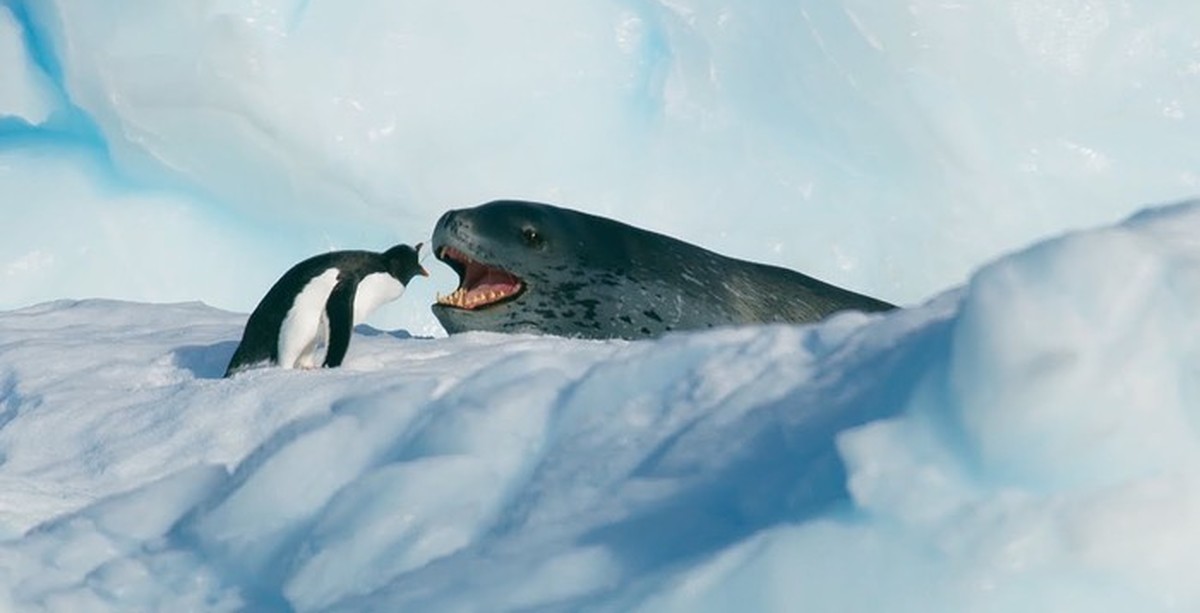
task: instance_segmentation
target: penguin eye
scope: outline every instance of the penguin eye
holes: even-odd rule
[[[522,237],[526,244],[532,247],[539,247],[545,242],[542,236],[534,227],[526,227],[521,231]]]

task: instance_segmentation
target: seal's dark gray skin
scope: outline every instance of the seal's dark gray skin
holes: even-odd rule
[[[460,288],[433,304],[433,313],[450,335],[466,331],[527,332],[594,339],[655,337],[668,332],[745,324],[815,321],[840,310],[880,311],[895,308],[886,302],[841,289],[795,271],[726,257],[677,239],[598,216],[545,204],[521,201],[495,201],[472,208],[449,211],[439,219],[432,240],[434,254],[460,274]]]
[[[249,317],[240,342],[225,373],[226,377],[259,365],[277,365],[284,368],[314,368],[318,344],[326,346],[323,367],[339,367],[348,349],[353,326],[361,322],[378,307],[400,297],[409,281],[415,276],[428,274],[418,262],[419,242],[416,247],[398,245],[382,253],[366,251],[338,251],[318,255],[294,265],[272,286]]]

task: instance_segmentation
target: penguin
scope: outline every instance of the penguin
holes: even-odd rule
[[[417,259],[422,245],[418,243],[415,248],[401,243],[382,253],[360,250],[335,251],[311,257],[293,266],[272,286],[249,317],[240,342],[230,361],[225,377],[259,365],[277,365],[284,368],[314,368],[318,343],[323,340],[326,347],[323,367],[339,367],[346,355],[353,327],[380,306],[400,297],[409,281],[416,275],[429,276]]]

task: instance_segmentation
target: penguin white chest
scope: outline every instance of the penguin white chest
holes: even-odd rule
[[[278,339],[278,353],[280,365],[285,368],[306,367],[312,366],[313,354],[319,336],[323,335],[327,329],[325,309],[329,297],[337,283],[339,272],[338,268],[331,268],[311,279],[295,298],[281,327]]]
[[[356,290],[354,302],[354,324],[357,325],[362,322],[379,307],[400,297],[404,290],[404,285],[391,275],[386,273],[373,273],[366,276],[360,281]]]

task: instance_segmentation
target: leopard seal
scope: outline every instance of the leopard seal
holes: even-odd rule
[[[434,314],[449,335],[469,331],[543,334],[594,339],[636,339],[656,337],[669,332],[751,324],[814,322],[840,310],[881,311],[896,308],[889,303],[837,287],[789,269],[730,258],[674,238],[595,215],[548,204],[515,200],[496,200],[475,207],[448,211],[437,221],[432,240],[433,254],[459,274],[460,287],[431,306]]]

